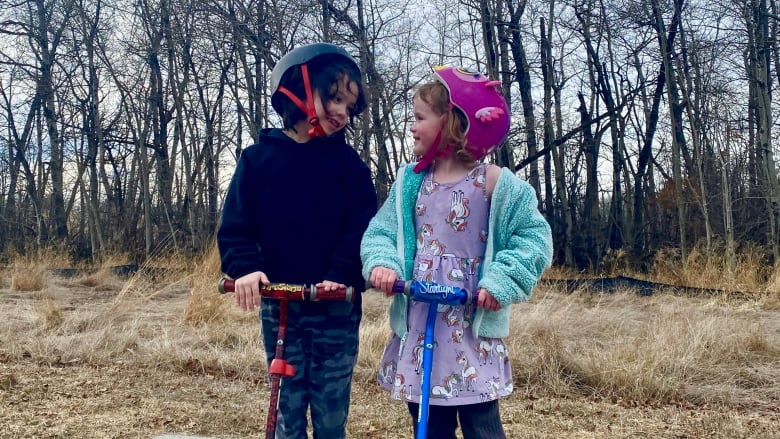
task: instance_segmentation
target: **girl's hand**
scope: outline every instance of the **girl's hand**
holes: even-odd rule
[[[260,285],[267,285],[270,283],[265,273],[260,271],[256,271],[243,276],[235,280],[235,293],[236,303],[243,311],[251,311],[259,307],[260,301]]]
[[[394,282],[398,279],[398,275],[391,269],[383,267],[375,267],[372,271],[369,280],[372,286],[385,292],[386,296],[391,296]]]
[[[478,293],[477,306],[485,309],[491,311],[495,311],[500,310],[501,306],[498,301],[494,298],[490,292],[483,288],[479,288]]]

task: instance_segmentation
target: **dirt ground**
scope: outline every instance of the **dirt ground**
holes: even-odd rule
[[[2,375],[17,375],[20,381],[2,392],[1,437],[9,438],[149,438],[162,433],[204,435],[226,438],[263,437],[267,389],[263,385],[210,376],[125,368],[121,366],[93,367],[86,365],[45,366],[21,362],[3,365]],[[531,400],[518,394],[502,402],[502,411],[508,438],[764,438],[779,437],[780,418],[777,409],[730,408],[626,407],[608,402],[541,398]],[[390,403],[376,387],[364,384],[355,387],[348,438],[411,438],[411,425],[401,405]]]
[[[54,300],[61,321],[101,306],[115,305],[122,284],[110,282],[56,281],[43,292],[14,292],[7,281],[0,284],[0,402],[0,438],[150,438],[164,433],[232,438],[263,437],[269,387],[259,364],[256,373],[241,373],[226,367],[214,367],[198,361],[171,361],[152,355],[139,342],[106,354],[105,347],[93,346],[94,358],[86,351],[72,355],[51,355],[53,342],[46,339],[58,335],[61,353],[75,343],[72,332],[40,329],[43,303]],[[580,397],[555,397],[530,394],[521,388],[500,403],[505,427],[509,438],[780,438],[780,409],[773,402],[755,403],[748,406],[629,403]],[[371,371],[360,371],[354,380],[348,438],[412,438],[411,422],[402,403],[392,401],[374,384]],[[144,339],[154,340],[189,330],[182,317],[190,292],[182,287],[134,300],[130,316]],[[257,321],[249,317],[242,322],[240,331],[257,332]],[[66,335],[72,344],[62,344]],[[172,343],[183,343],[177,335]],[[176,353],[183,358],[195,355]]]

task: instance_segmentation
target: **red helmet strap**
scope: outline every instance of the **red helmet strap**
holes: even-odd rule
[[[317,137],[326,135],[322,127],[319,123],[314,102],[312,89],[308,72],[307,64],[300,64],[306,96],[306,102],[301,101],[299,98],[288,89],[280,85],[277,90],[284,94],[300,109],[305,113],[308,118],[308,122],[313,126],[308,133],[310,137]]]

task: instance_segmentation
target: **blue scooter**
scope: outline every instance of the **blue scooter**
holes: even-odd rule
[[[455,305],[476,304],[477,296],[462,288],[430,282],[416,280],[412,281],[396,280],[392,289],[393,293],[406,295],[409,299],[421,302],[429,303],[423,346],[423,354],[420,404],[418,414],[416,439],[427,439],[427,431],[429,408],[429,402],[431,386],[430,380],[433,357],[434,333],[438,304],[457,306]]]

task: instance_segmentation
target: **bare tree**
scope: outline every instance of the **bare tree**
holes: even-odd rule
[[[594,26],[598,36],[608,32],[609,26],[604,18],[605,10],[603,5],[597,10],[599,14],[596,18],[590,14],[593,5],[582,4],[584,5],[575,5],[575,12],[580,24],[584,44],[593,76],[592,80],[595,87],[594,92],[597,93],[610,115],[608,127],[611,137],[612,178],[611,211],[609,217],[609,248],[614,249],[622,249],[624,236],[622,175],[623,169],[623,150],[621,140],[621,127],[623,123],[617,108],[621,106],[613,94],[613,85],[607,63],[601,60],[601,55],[596,46],[601,44],[594,40],[590,27]],[[608,52],[607,56],[610,60],[613,56]]]
[[[551,224],[558,252],[563,254],[563,263],[569,266],[574,266],[573,241],[573,221],[568,196],[566,189],[563,147],[554,145],[554,140],[556,136],[552,111],[553,109],[554,89],[556,85],[554,80],[555,72],[552,50],[550,42],[552,38],[553,30],[554,1],[550,1],[549,15],[550,21],[549,29],[546,27],[544,18],[540,18],[541,54],[542,72],[544,92],[544,108],[543,112],[544,126],[544,148],[550,150],[551,161],[554,165],[555,185],[555,196],[558,202],[559,212],[556,211],[553,201],[552,190],[546,190],[546,211],[547,217]],[[547,171],[545,181],[550,182],[549,172]]]
[[[680,250],[683,260],[686,255],[686,214],[683,193],[681,154],[687,151],[682,123],[682,112],[683,108],[680,102],[675,73],[672,49],[666,44],[668,31],[663,19],[662,11],[657,0],[651,0],[652,11],[664,68],[667,97],[669,103],[671,124],[673,132],[672,141],[672,164],[673,182],[677,204],[679,243]],[[675,10],[682,10],[683,0],[675,0]]]
[[[521,20],[527,4],[526,0],[515,1],[507,0],[506,3],[508,15],[509,39],[509,45],[515,65],[515,79],[518,85],[521,98],[525,133],[525,141],[527,145],[527,157],[535,157],[538,150],[535,111],[532,94],[531,67],[528,61],[521,31]],[[539,195],[541,193],[541,185],[539,175],[538,164],[534,161],[529,163],[529,182]],[[511,167],[511,163],[504,164]]]
[[[743,4],[744,18],[748,35],[748,44],[746,52],[746,66],[750,96],[757,133],[755,148],[760,181],[760,190],[763,195],[767,214],[766,241],[770,248],[774,263],[780,259],[780,247],[778,243],[778,213],[780,206],[777,172],[773,155],[771,134],[772,120],[770,63],[770,50],[772,46],[769,41],[768,9],[766,0],[750,0]]]

